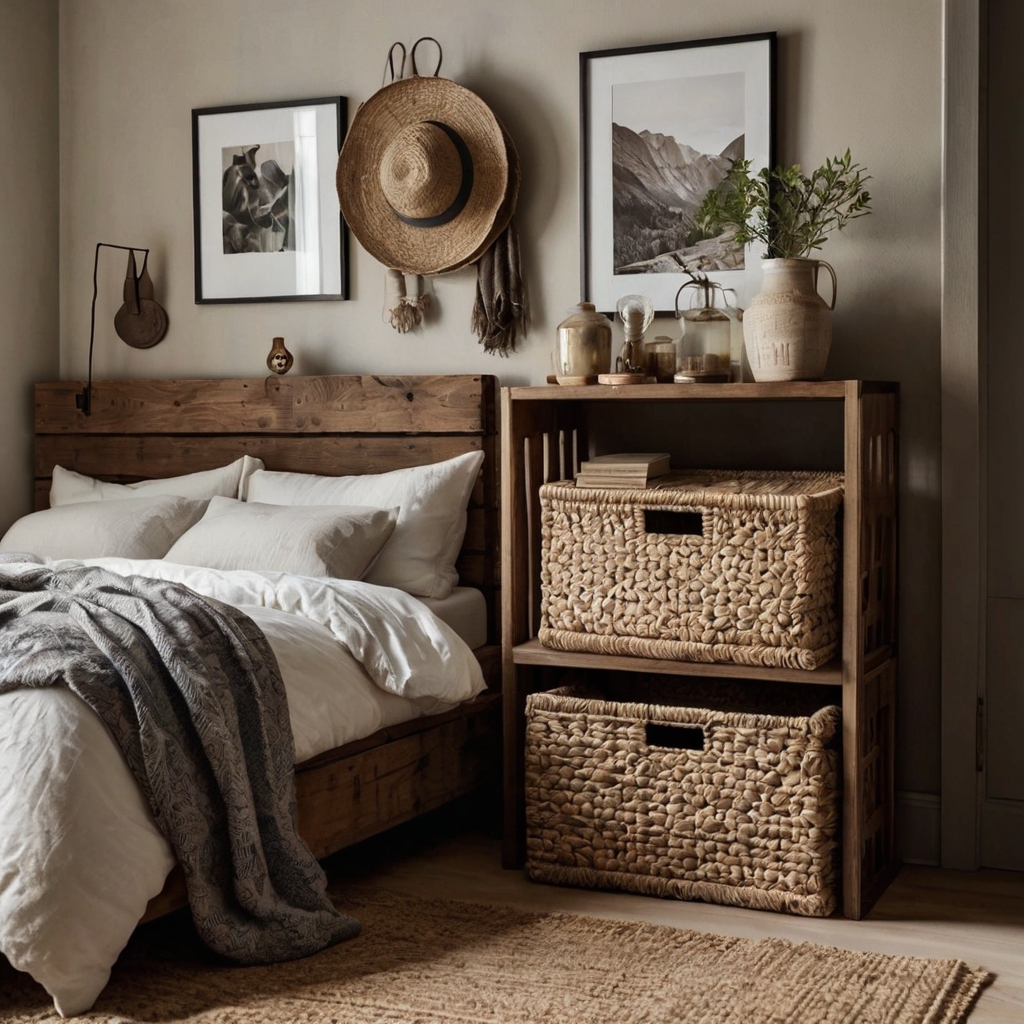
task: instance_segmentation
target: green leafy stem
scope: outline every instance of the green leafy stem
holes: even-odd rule
[[[738,229],[735,239],[737,246],[761,241],[769,258],[792,258],[805,257],[820,248],[833,230],[841,230],[852,220],[871,213],[871,198],[864,186],[870,179],[862,165],[852,162],[849,148],[842,157],[830,158],[808,177],[802,173],[800,166],[764,168],[756,175],[750,175],[751,160],[734,160],[730,171],[718,187],[707,193],[696,215],[696,226],[703,237],[717,236],[726,226],[735,225]]]

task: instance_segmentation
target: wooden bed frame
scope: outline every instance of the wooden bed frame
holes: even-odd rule
[[[331,376],[204,380],[97,381],[93,383],[92,414],[87,417],[76,408],[75,396],[84,388],[81,381],[42,383],[35,387],[35,508],[47,508],[54,464],[106,480],[125,482],[216,468],[247,454],[261,458],[268,469],[334,475],[354,475],[428,464],[477,449],[487,456],[470,501],[466,536],[458,563],[461,584],[480,588],[488,602],[488,645],[476,650],[490,690],[452,711],[404,723],[296,765],[299,830],[317,857],[325,856],[435,808],[486,783],[499,787],[501,750],[498,543],[497,377],[457,375],[451,376]],[[144,921],[185,905],[183,877],[176,868],[163,892],[150,902]]]

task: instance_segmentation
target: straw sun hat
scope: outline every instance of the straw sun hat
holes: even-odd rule
[[[399,79],[385,86],[360,106],[349,129],[337,165],[338,200],[347,223],[365,249],[387,267],[411,274],[442,274],[476,261],[496,239],[512,217],[519,186],[519,167],[515,147],[488,106],[470,90],[437,75]]]

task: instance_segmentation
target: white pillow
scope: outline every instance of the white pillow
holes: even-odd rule
[[[240,497],[244,492],[245,483],[252,472],[264,468],[262,460],[246,455],[224,467],[175,477],[145,480],[129,484],[104,482],[59,466],[54,466],[50,495],[50,506],[54,507],[72,503],[145,496],[168,495],[207,500],[219,495],[234,498]]]
[[[393,532],[397,518],[397,509],[386,510],[359,506],[286,506],[245,502],[216,496],[211,501],[203,519],[182,535],[167,553],[166,560],[173,563],[225,570],[275,571],[310,576],[360,579]]]
[[[180,536],[200,519],[207,506],[207,501],[170,496],[155,496],[102,501],[78,502],[29,514],[14,523],[0,542],[0,552],[24,552],[51,559],[80,559],[106,556],[139,559],[162,558]]]
[[[367,582],[401,589],[414,595],[445,599],[458,581],[455,563],[463,542],[467,520],[466,507],[485,455],[481,452],[470,452],[443,462],[379,474],[337,477],[259,470],[250,475],[244,496],[249,501],[285,505],[360,505],[400,509],[394,533],[365,577]]]

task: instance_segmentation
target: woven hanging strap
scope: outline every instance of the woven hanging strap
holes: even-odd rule
[[[434,37],[424,36],[417,40],[411,47],[410,56],[411,70],[413,76],[419,76],[419,73],[416,62],[416,51],[420,44],[426,41],[434,44],[437,48],[438,53],[436,66],[431,76],[427,77],[438,77],[442,63],[443,53],[440,43]]]
[[[421,77],[416,61],[416,51],[420,44],[426,42],[433,43],[437,48],[437,63],[432,74],[425,77],[438,77],[443,59],[443,53],[441,45],[434,37],[424,36],[414,42],[408,53],[404,44],[399,41],[393,43],[387,54],[384,72],[382,78],[382,87],[405,78],[406,65],[408,61],[412,77]],[[401,61],[396,68],[395,50],[401,50]]]
[[[402,79],[404,75],[407,57],[406,49],[403,43],[396,41],[389,50],[387,55],[384,73],[382,79],[382,87],[386,85]],[[401,62],[396,74],[395,61],[394,56],[396,48],[401,50]]]

